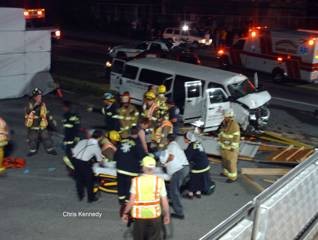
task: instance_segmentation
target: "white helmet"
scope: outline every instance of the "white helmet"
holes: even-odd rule
[[[198,140],[197,139],[194,133],[192,132],[187,132],[185,136],[190,142],[194,142]]]
[[[234,117],[234,112],[232,108],[230,108],[226,110],[225,109],[224,116],[226,118]]]

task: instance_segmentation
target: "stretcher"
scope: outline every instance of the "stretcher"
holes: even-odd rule
[[[117,193],[117,173],[116,166],[115,162],[109,162],[102,166],[98,163],[93,164],[93,171],[95,175],[98,180],[98,185],[94,188],[94,192],[103,191],[103,192],[112,193]],[[169,181],[170,180],[170,176],[164,172],[162,168],[160,167],[156,167],[154,172],[156,176],[162,177],[165,181]]]

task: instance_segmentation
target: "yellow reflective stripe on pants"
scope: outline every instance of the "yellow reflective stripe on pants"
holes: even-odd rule
[[[209,170],[210,168],[210,166],[207,167],[203,169],[197,170],[191,170],[191,173],[195,173],[196,174],[205,172]]]
[[[117,172],[124,175],[133,176],[138,176],[138,173],[134,173],[122,170],[118,169],[117,168]]]
[[[234,173],[229,172],[228,173],[227,177],[232,180],[236,180],[237,178],[237,172],[232,172]]]
[[[64,128],[73,128],[75,126],[72,124],[63,124]]]
[[[70,145],[74,143],[74,141],[64,141],[64,145]]]
[[[74,170],[74,167],[70,160],[66,155],[65,157],[64,155],[63,160],[66,165],[67,166],[71,169]]]

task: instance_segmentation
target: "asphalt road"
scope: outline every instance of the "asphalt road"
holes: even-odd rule
[[[61,128],[57,133],[53,133],[53,138],[58,152],[58,156],[47,155],[42,148],[36,156],[27,159],[26,131],[23,125],[24,115],[23,110],[27,98],[0,101],[0,116],[4,116],[14,133],[11,138],[13,145],[11,155],[25,157],[27,162],[26,168],[19,170],[8,170],[6,174],[0,177],[0,210],[2,214],[0,224],[0,238],[11,240],[39,240],[46,239],[50,240],[69,239],[83,240],[90,239],[123,239],[127,234],[127,228],[120,220],[118,214],[118,203],[115,195],[103,193],[98,202],[91,204],[77,201],[74,180],[68,176],[62,161],[63,153],[60,147],[62,139]],[[186,220],[173,220],[173,239],[188,240],[199,238],[253,198],[259,192],[241,178],[235,184],[226,184],[224,179],[218,175],[221,170],[220,164],[212,164],[212,178],[216,183],[216,190],[213,195],[194,200],[182,200],[185,210]],[[305,88],[299,85],[295,86],[288,84],[281,86],[272,84],[267,75],[260,75],[260,80],[276,99],[270,106],[272,115],[269,124],[269,129],[279,131],[318,147],[318,134],[317,119],[313,115],[317,102],[315,87]],[[66,39],[53,47],[53,73],[58,76],[70,78],[79,81],[83,80],[106,84],[103,67],[104,55],[103,51],[108,47],[104,44]],[[66,98],[76,103],[77,111],[81,114],[83,127],[90,128],[101,127],[103,121],[101,115],[85,112],[85,105],[100,105],[100,96],[84,92],[77,92],[70,88],[65,92]],[[53,95],[47,95],[45,99],[49,108],[60,124],[61,118],[61,104],[60,99]],[[102,212],[101,218],[85,217],[71,217],[72,213],[81,212]],[[239,167],[269,166],[265,165],[240,161]],[[263,181],[261,185],[265,188],[270,184]],[[214,65],[213,61],[207,64]]]

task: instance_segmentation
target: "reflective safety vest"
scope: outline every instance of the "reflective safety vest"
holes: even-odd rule
[[[8,144],[8,130],[6,122],[1,118],[0,119],[0,147],[2,147]]]
[[[240,137],[240,130],[239,126],[235,120],[233,118],[226,126],[222,128],[219,134],[219,142],[221,149],[226,150],[235,150],[239,149]]]
[[[164,183],[162,179],[157,176],[153,175],[141,175],[143,176],[136,177],[131,181],[135,187],[136,198],[134,204],[132,208],[132,217],[138,219],[151,219],[160,217],[161,213],[160,196],[160,191],[162,188]]]
[[[48,113],[47,110],[45,103],[41,103],[40,110],[40,112],[39,116],[37,116],[35,115],[35,111],[31,111],[30,113],[25,115],[25,126],[29,128],[32,128],[35,119],[40,118],[40,122],[39,126],[35,126],[36,128],[39,127],[39,129],[43,129],[47,128],[48,125],[47,114]]]

